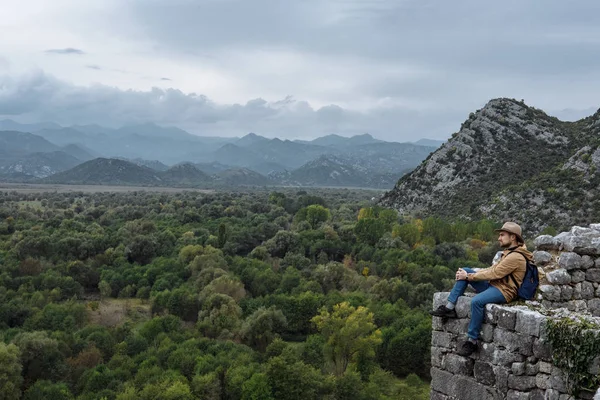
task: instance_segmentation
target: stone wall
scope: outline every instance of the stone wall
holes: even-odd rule
[[[458,318],[445,320],[434,316],[432,321],[431,374],[431,399],[439,400],[504,399],[542,399],[563,400],[574,399],[568,393],[564,372],[552,364],[552,350],[546,335],[546,325],[549,318],[558,318],[566,316],[584,318],[600,327],[600,237],[600,224],[592,224],[589,228],[575,227],[569,232],[564,232],[556,236],[540,236],[534,241],[538,250],[534,254],[537,264],[543,271],[537,301],[525,302],[525,305],[487,305],[477,352],[469,357],[463,357],[456,354],[457,348],[465,339],[470,317],[471,294],[460,297],[456,306]],[[449,293],[435,293],[433,309],[446,303]],[[600,355],[590,367],[590,373],[599,373]],[[590,393],[582,393],[580,399],[590,399],[595,397]],[[600,392],[595,398],[600,399]]]
[[[573,227],[570,232],[564,232],[556,236],[543,235],[536,238],[534,242],[538,251],[534,252],[536,261],[546,274],[545,279],[541,283],[540,288],[542,305],[548,309],[566,308],[572,311],[581,312],[588,312],[596,316],[600,316],[600,224],[592,224],[589,228]]]

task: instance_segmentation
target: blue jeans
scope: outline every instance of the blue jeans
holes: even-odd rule
[[[490,284],[489,281],[473,281],[469,282],[465,280],[456,281],[448,299],[449,302],[456,304],[459,297],[463,295],[469,284],[473,287],[478,294],[472,298],[471,305],[471,318],[468,329],[468,337],[475,340],[479,339],[479,334],[483,322],[485,305],[491,303],[502,304],[507,302],[500,290]],[[462,268],[468,273],[472,273],[477,272],[470,268]]]

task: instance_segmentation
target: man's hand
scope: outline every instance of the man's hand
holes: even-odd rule
[[[460,267],[456,273],[455,279],[458,281],[459,280],[466,280],[467,278],[467,272],[463,269],[461,268]]]

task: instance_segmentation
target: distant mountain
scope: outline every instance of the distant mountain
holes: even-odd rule
[[[147,160],[139,158],[132,159],[128,159],[124,158],[115,157],[113,158],[119,159],[130,162],[136,165],[146,167],[156,171],[163,172],[168,170],[169,168],[170,167],[156,160]]]
[[[161,177],[167,182],[178,184],[193,185],[210,182],[212,180],[210,176],[200,170],[190,163],[183,163],[170,168],[166,171],[162,172]]]
[[[71,144],[86,144],[90,142],[91,138],[90,136],[84,133],[73,128],[59,128],[57,129],[44,129],[36,132],[36,134],[43,137],[47,140],[59,146],[65,146]],[[92,141],[92,146],[94,145]]]
[[[218,173],[213,177],[216,184],[227,186],[237,186],[241,185],[246,186],[262,186],[272,184],[267,177],[246,168],[236,168],[234,169],[229,169]]]
[[[61,152],[62,151],[74,157],[79,160],[84,161],[88,161],[97,157],[100,156],[91,150],[86,148],[82,145],[70,144],[61,148]]]
[[[263,144],[269,141],[270,139],[264,137],[256,134],[254,133],[249,133],[240,139],[234,142],[236,146],[245,147],[258,144]]]
[[[45,183],[74,184],[90,184],[143,185],[152,186],[165,185],[158,172],[146,167],[141,167],[130,162],[116,159],[97,158],[93,160],[83,163],[69,170],[55,174],[46,178],[40,182]]]
[[[9,119],[4,120],[0,121],[0,131],[4,130],[9,131],[17,131],[33,133],[45,129],[58,129],[62,127],[60,125],[53,122],[47,122],[27,124],[19,123]]]
[[[215,161],[216,162],[204,163],[198,163],[194,164],[198,169],[205,173],[209,175],[213,175],[219,172],[227,170],[232,168],[232,166],[223,164],[220,163]]]
[[[57,151],[53,152],[39,152],[27,154],[15,159],[0,159],[0,174],[4,175],[11,174],[20,173],[37,178],[43,178],[59,172],[67,170],[81,163],[82,161],[63,151]]]
[[[311,141],[297,141],[304,144],[309,144],[321,146],[332,147],[344,147],[375,143],[379,143],[384,142],[374,138],[369,134],[356,135],[351,137],[345,137],[335,134],[332,134],[317,138]]]
[[[6,155],[10,156],[14,156],[17,154],[21,154],[35,152],[45,152],[58,151],[59,147],[49,142],[42,137],[31,133],[14,131],[0,131],[0,151]]]
[[[382,205],[392,207],[402,213],[414,213],[461,218],[489,218],[497,221],[512,220],[522,223],[526,231],[536,233],[549,226],[559,229],[586,224],[600,220],[600,209],[598,201],[600,197],[600,111],[590,117],[574,122],[563,122],[519,101],[504,98],[491,100],[482,109],[472,113],[452,137],[411,172],[400,179],[393,190],[387,193],[381,200]]]
[[[123,137],[129,135],[137,135],[147,137],[158,137],[181,140],[197,140],[200,138],[181,129],[174,127],[165,127],[157,125],[153,123],[145,123],[143,124],[125,126],[115,130],[111,134],[114,136]]]
[[[261,163],[263,160],[260,155],[247,148],[238,146],[235,144],[229,143],[224,145],[212,154],[211,158],[215,161],[228,165],[240,167],[244,167]]]
[[[311,161],[290,173],[270,174],[270,178],[279,181],[284,184],[290,185],[309,186],[331,186],[385,188],[392,187],[398,178],[398,174],[387,173],[375,173],[350,160],[330,155],[324,155],[315,160]]]
[[[272,173],[282,172],[287,171],[287,168],[280,164],[272,162],[264,162],[250,166],[247,168],[266,176]]]
[[[440,147],[446,141],[430,139],[423,138],[413,143],[415,144],[423,146],[435,147],[436,148]]]

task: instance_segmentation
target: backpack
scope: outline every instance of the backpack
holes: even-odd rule
[[[520,287],[512,273],[509,276],[517,288],[518,297],[525,300],[530,300],[534,298],[537,289],[539,284],[539,277],[538,270],[537,266],[521,253],[520,254],[525,258],[526,262],[526,272]],[[512,251],[507,254],[513,253]]]

